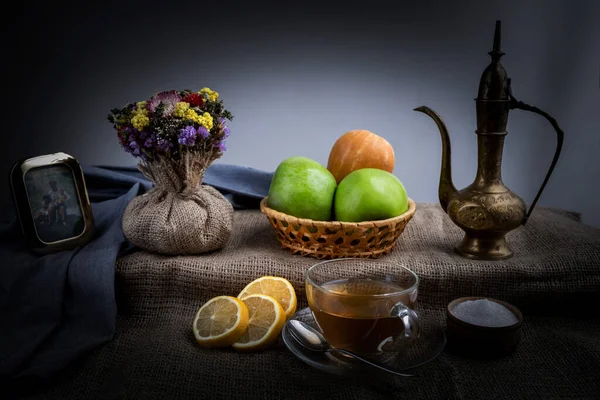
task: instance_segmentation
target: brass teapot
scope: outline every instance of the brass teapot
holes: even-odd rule
[[[485,260],[501,260],[510,258],[513,254],[506,241],[506,234],[526,223],[547,183],[560,155],[563,141],[563,133],[554,119],[540,109],[516,100],[511,91],[510,80],[499,59],[505,54],[501,51],[501,21],[496,21],[493,50],[488,53],[491,57],[491,62],[481,76],[476,104],[478,157],[476,178],[472,184],[461,190],[457,190],[452,182],[451,165],[451,149],[450,140],[445,124],[436,112],[426,106],[422,106],[414,109],[428,115],[435,121],[440,131],[442,144],[442,160],[438,194],[441,207],[449,216],[451,220],[465,232],[462,242],[455,247],[456,251],[463,256],[474,259]],[[509,110],[520,109],[533,112],[543,116],[552,124],[557,134],[557,147],[550,167],[541,186],[528,211],[523,200],[504,185],[501,175],[503,149]]]

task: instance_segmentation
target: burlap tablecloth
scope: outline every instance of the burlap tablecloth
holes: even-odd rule
[[[496,262],[480,262],[467,260],[453,253],[453,246],[463,236],[436,204],[419,204],[417,211],[394,251],[385,259],[404,263],[422,277],[419,299],[420,307],[427,308],[440,326],[445,324],[445,307],[450,300],[460,296],[481,295],[503,299],[520,307],[525,315],[521,344],[516,353],[503,359],[482,361],[464,359],[445,352],[413,378],[383,377],[377,380],[363,381],[321,373],[296,359],[282,343],[261,353],[239,354],[229,350],[203,350],[195,344],[191,328],[194,314],[202,303],[214,296],[224,294],[235,295],[252,279],[268,274],[287,277],[296,288],[300,307],[305,307],[304,272],[316,259],[292,255],[279,247],[265,217],[257,211],[236,211],[234,215],[234,233],[224,250],[201,256],[168,257],[139,252],[122,257],[117,266],[119,317],[115,339],[99,349],[62,379],[31,398],[97,399],[236,399],[253,398],[276,399],[380,399],[403,398],[458,399],[518,399],[600,398],[600,231],[579,223],[577,215],[539,207],[527,225],[510,234],[508,238],[515,255],[511,260]]]

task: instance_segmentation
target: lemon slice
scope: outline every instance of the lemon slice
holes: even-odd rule
[[[247,329],[249,320],[249,312],[244,302],[237,298],[230,296],[217,296],[206,302],[198,311],[193,322],[193,330],[196,341],[203,347],[210,348],[214,348],[230,346],[235,342],[240,339]]]
[[[297,304],[297,299],[295,291],[290,282],[284,278],[271,276],[264,276],[249,283],[240,293],[237,297],[243,300],[247,296],[255,294],[263,294],[272,297],[278,301],[282,306],[286,315],[286,319],[292,316],[296,310]]]
[[[231,346],[238,351],[253,351],[265,349],[277,340],[286,320],[284,309],[278,301],[270,296],[259,294],[247,295],[243,300],[248,309],[249,313],[248,327],[246,331],[239,340]]]

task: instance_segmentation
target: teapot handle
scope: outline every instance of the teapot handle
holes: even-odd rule
[[[510,77],[508,80],[508,93],[510,101],[509,108],[512,109],[519,109],[536,113],[546,118],[554,128],[557,134],[557,145],[552,162],[543,182],[530,207],[522,223],[524,225],[526,224],[549,179],[556,165],[562,149],[564,134],[562,130],[559,127],[555,119],[545,112],[536,107],[529,105],[517,100],[512,94],[510,83]]]

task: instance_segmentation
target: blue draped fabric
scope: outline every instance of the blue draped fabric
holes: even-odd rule
[[[0,258],[2,265],[0,272],[0,300],[2,327],[0,331],[0,383],[50,378],[85,354],[111,339],[115,331],[116,311],[115,288],[115,265],[120,252],[128,246],[121,227],[122,215],[129,201],[152,187],[151,183],[134,167],[84,166],[85,179],[97,230],[92,240],[84,246],[54,254],[41,256],[31,252],[25,246],[17,219],[13,212],[11,220],[0,228]],[[231,202],[235,209],[257,208],[261,199],[268,194],[272,173],[230,164],[213,164],[206,171],[204,183],[215,187]]]

